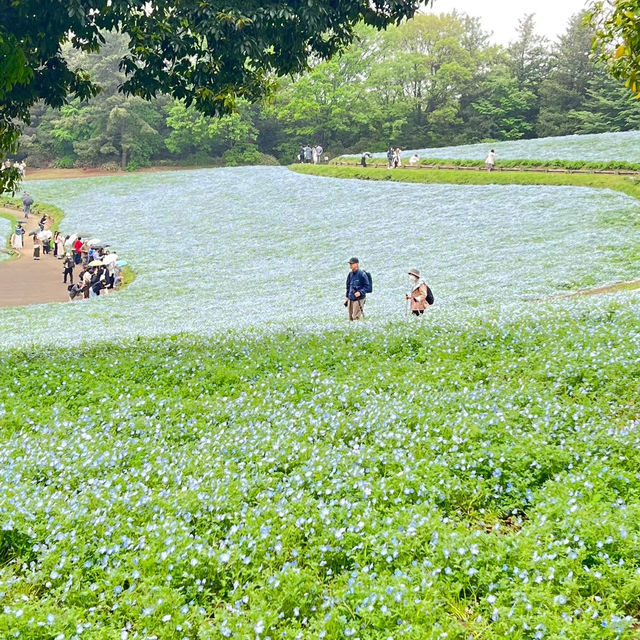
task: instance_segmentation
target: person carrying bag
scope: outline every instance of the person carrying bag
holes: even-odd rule
[[[433,304],[434,298],[430,289],[424,280],[420,278],[420,270],[413,268],[408,273],[413,283],[412,290],[405,296],[406,300],[410,301],[410,308],[411,314],[418,316],[422,315],[427,308]]]
[[[364,316],[363,310],[366,299],[366,294],[371,292],[372,289],[370,276],[363,270],[359,268],[359,259],[354,257],[349,260],[350,271],[347,277],[346,284],[346,292],[344,304],[348,311],[349,321],[356,321]]]

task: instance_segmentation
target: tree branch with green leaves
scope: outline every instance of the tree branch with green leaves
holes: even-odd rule
[[[640,98],[640,0],[600,0],[593,3],[588,18],[591,25],[595,30],[594,48],[606,63],[614,77],[624,81],[627,86],[636,96]]]
[[[310,60],[327,59],[353,41],[355,27],[360,21],[380,29],[412,16],[421,4],[416,0],[190,0],[159,0],[149,3],[126,0],[61,0],[44,4],[36,0],[3,0],[0,4],[0,157],[17,152],[21,126],[29,121],[29,109],[38,101],[59,108],[73,95],[86,100],[101,90],[82,69],[71,69],[62,53],[62,44],[69,42],[75,50],[99,52],[106,31],[117,31],[129,36],[128,52],[119,63],[127,78],[120,88],[123,93],[149,99],[164,93],[180,99],[206,115],[215,116],[232,112],[239,98],[254,102],[264,98],[272,90],[274,77],[301,72],[308,68]],[[16,171],[2,171],[0,175],[0,191],[16,189]]]

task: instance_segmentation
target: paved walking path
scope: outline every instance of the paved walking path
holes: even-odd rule
[[[53,253],[41,256],[39,261],[33,259],[33,236],[28,236],[29,232],[37,228],[37,224],[40,216],[32,213],[25,226],[24,246],[17,258],[0,262],[0,307],[12,307],[53,302],[68,301],[68,295],[66,287],[62,282],[62,261],[53,257]],[[22,212],[12,208],[1,208],[1,212],[11,214],[16,220],[23,219]],[[0,239],[1,243],[4,247],[4,239]]]

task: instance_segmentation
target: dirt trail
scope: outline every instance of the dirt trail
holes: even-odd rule
[[[0,263],[0,307],[12,307],[53,302],[68,301],[68,295],[66,287],[62,281],[62,261],[53,257],[53,251],[48,255],[41,255],[40,260],[33,260],[33,237],[27,234],[37,228],[40,215],[31,213],[25,226],[24,246],[17,258],[10,260],[5,260]],[[23,219],[22,212],[8,208],[0,208],[2,212],[12,215],[16,220]],[[4,237],[1,241],[4,246]]]
[[[640,279],[635,280],[620,282],[609,285],[580,290],[564,294],[553,296],[549,299],[560,299],[593,295],[599,295],[618,292],[619,291],[632,291],[640,288]]]

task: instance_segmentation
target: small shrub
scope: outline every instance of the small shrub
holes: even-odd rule
[[[55,164],[56,168],[69,169],[74,167],[75,161],[75,157],[70,155],[66,155],[58,159]]]
[[[113,172],[117,172],[121,170],[119,164],[115,162],[106,162],[108,163],[101,164],[98,168],[103,171]]]

